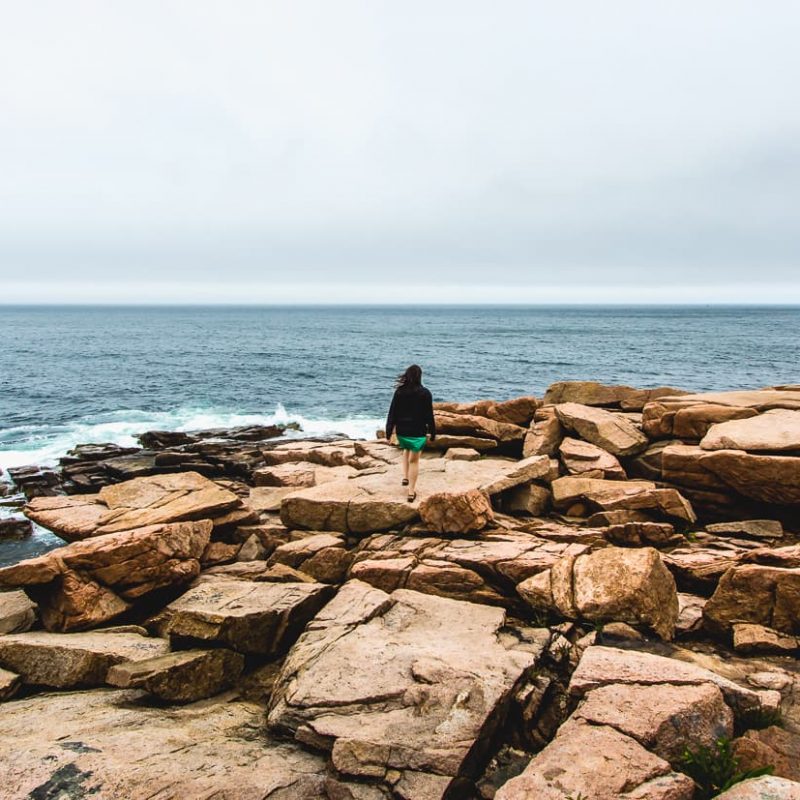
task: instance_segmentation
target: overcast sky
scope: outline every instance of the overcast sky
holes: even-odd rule
[[[269,2],[0,0],[0,302],[160,301],[283,302],[358,301],[759,301],[800,302],[800,5],[795,0],[549,1],[339,0]]]

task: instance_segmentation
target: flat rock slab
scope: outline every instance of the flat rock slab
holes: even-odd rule
[[[470,768],[468,756],[479,751],[493,730],[503,723],[505,702],[536,657],[530,653],[505,647],[499,634],[506,618],[503,610],[401,590],[388,594],[359,581],[350,581],[312,622],[290,652],[276,685],[268,718],[269,728],[293,734],[297,740],[331,751],[333,766],[344,775],[383,779],[388,770],[396,770],[409,779],[414,776],[438,776],[437,790],[423,796],[442,798],[450,779]]]
[[[800,451],[800,410],[796,411],[780,409],[775,409],[751,418],[724,422],[712,426],[700,442],[700,447],[705,450],[735,449],[734,450],[775,452],[780,451]]]
[[[142,477],[105,487],[96,495],[67,496],[34,498],[23,510],[29,518],[68,541],[72,541],[159,524],[216,517],[242,505],[237,495],[195,472],[180,473]]]
[[[289,647],[308,621],[318,612],[333,593],[332,587],[316,583],[275,583],[229,580],[215,580],[201,583],[167,606],[157,619],[162,634],[182,639],[212,642],[229,647],[241,653],[274,655]]]
[[[505,459],[485,458],[472,462],[457,461],[440,458],[421,460],[416,502],[407,503],[406,490],[401,484],[402,472],[400,465],[388,466],[381,471],[347,480],[331,482],[288,494],[281,503],[281,518],[286,527],[363,534],[390,530],[418,520],[420,503],[431,495],[443,492],[465,492],[475,488],[490,494],[532,481],[534,475],[543,475],[543,461],[537,457],[519,462]]]
[[[724,483],[745,497],[768,503],[791,505],[800,504],[800,456],[752,454],[741,450],[718,450],[705,452],[699,459],[700,466],[717,477]]]
[[[99,686],[104,685],[108,669],[117,663],[147,659],[162,655],[168,651],[168,641],[158,638],[151,638],[135,633],[108,633],[96,631],[92,632],[63,634],[44,632],[30,632],[0,637],[0,665],[20,675],[25,684],[62,689],[66,688]]]
[[[161,798],[217,798],[227,800],[296,800],[324,797],[324,760],[293,745],[272,740],[263,733],[263,707],[252,703],[238,701],[163,709],[131,704],[135,693],[123,690],[96,691],[41,695],[6,703],[0,716],[0,782],[5,800],[80,797],[138,800]]]
[[[591,690],[611,684],[626,684],[651,685],[668,684],[678,686],[688,686],[709,683],[716,685],[721,691],[726,702],[737,715],[763,707],[763,700],[759,693],[738,684],[702,667],[675,659],[644,652],[594,645],[586,650],[571,678],[569,690],[573,696],[582,697]]]
[[[566,555],[548,569],[518,584],[517,591],[532,607],[556,611],[567,618],[591,620],[601,622],[622,622],[647,626],[664,639],[673,639],[679,608],[675,581],[656,550],[652,548],[629,548],[607,547],[590,553]]]
[[[117,664],[109,669],[106,680],[108,684],[121,688],[135,688],[142,689],[161,699],[173,702],[191,702],[215,695],[231,687],[240,676],[244,667],[244,656],[228,649],[219,648],[211,650],[191,650],[174,652],[139,661]]]
[[[522,774],[503,785],[495,796],[496,800],[560,800],[583,797],[593,800],[618,800],[625,797],[653,800],[691,800],[694,795],[694,784],[688,776],[674,772],[668,762],[647,750],[633,738],[607,725],[592,725],[576,720],[570,720],[560,728],[555,739],[533,758]]]
[[[547,389],[544,400],[545,405],[552,404],[577,403],[589,406],[617,406],[626,410],[637,411],[642,409],[646,403],[665,396],[686,394],[683,390],[670,387],[660,387],[649,389],[636,388],[625,385],[607,385],[592,381],[561,381],[553,384]]]

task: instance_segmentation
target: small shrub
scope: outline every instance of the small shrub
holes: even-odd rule
[[[730,738],[719,738],[713,747],[700,746],[696,751],[685,750],[681,760],[682,771],[693,779],[698,788],[694,800],[708,800],[725,791],[735,784],[747,779],[773,773],[773,767],[770,766],[753,770],[739,771],[739,762],[733,753]]]

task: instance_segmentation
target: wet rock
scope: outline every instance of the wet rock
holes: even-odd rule
[[[240,653],[266,655],[275,655],[288,648],[306,624],[332,595],[331,587],[313,583],[277,583],[218,580],[201,583],[168,605],[159,616],[157,625],[162,634],[181,641],[208,642],[229,647]]]
[[[751,418],[723,422],[712,426],[700,442],[700,447],[705,450],[742,450],[750,452],[759,452],[800,451],[800,411],[773,409]]]
[[[9,517],[0,519],[0,540],[18,538],[24,538],[30,536],[33,532],[32,523],[28,520],[23,518]]]
[[[647,626],[664,639],[672,639],[679,610],[674,579],[664,565],[657,551],[651,548],[628,549],[611,547],[577,556],[567,556],[558,562],[546,573],[542,573],[519,584],[516,591],[533,607],[553,609],[568,618],[598,621],[617,621]]]
[[[723,576],[716,590],[704,608],[704,617],[707,625],[714,630],[722,632],[729,631],[734,622],[756,623],[787,634],[800,633],[800,569],[787,569],[747,564],[731,568]]]
[[[592,472],[598,477],[613,480],[627,480],[627,475],[616,457],[596,445],[573,438],[566,437],[559,446],[559,451],[561,459],[570,474],[577,475]]]
[[[104,685],[107,671],[114,665],[122,662],[142,660],[162,655],[168,651],[168,644],[164,639],[150,638],[134,633],[109,633],[95,631],[83,633],[59,634],[44,632],[27,632],[0,637],[0,665],[17,673],[26,684],[60,689]]]
[[[428,776],[451,779],[470,768],[469,759],[479,756],[493,730],[503,723],[505,705],[519,679],[536,660],[532,654],[503,645],[499,635],[505,616],[500,609],[463,603],[400,589],[390,595],[358,581],[350,581],[313,621],[290,652],[276,686],[268,716],[269,728],[294,735],[296,739],[330,751],[333,766],[344,775],[383,779],[389,769],[402,780]],[[442,797],[449,781],[425,781],[426,787],[436,786],[439,793],[423,796]]]
[[[648,751],[633,738],[605,725],[591,725],[575,720],[570,720],[560,728],[556,738],[534,757],[521,775],[505,784],[495,795],[496,800],[562,800],[566,797],[587,797],[593,800],[617,800],[621,797],[644,798],[651,800],[691,800],[694,794],[694,784],[687,776],[674,772],[667,761]]]
[[[36,619],[36,606],[22,590],[0,592],[0,634],[23,632],[29,630]]]
[[[114,687],[141,689],[163,700],[171,702],[192,702],[215,695],[231,687],[241,675],[244,665],[244,656],[228,649],[218,648],[211,650],[191,650],[169,653],[138,661],[119,664],[111,667],[107,673],[106,682]]]
[[[493,513],[487,495],[476,489],[465,492],[442,492],[428,496],[420,505],[419,512],[423,525],[434,533],[452,534],[473,533],[481,530],[493,521]]]
[[[263,734],[263,707],[250,702],[232,701],[163,709],[131,704],[134,693],[122,690],[92,691],[30,697],[7,705],[0,716],[0,780],[6,800],[66,797],[129,798],[133,800],[161,797],[181,798],[222,797],[238,800],[297,800],[323,797],[325,766],[323,759],[290,743],[274,741]],[[45,719],[53,724],[42,726]]]
[[[648,445],[648,439],[638,428],[622,415],[609,412],[602,409],[575,403],[564,403],[556,406],[556,412],[562,425],[568,429],[576,432],[581,439],[591,443],[615,456],[631,456],[643,451]]]
[[[14,484],[29,500],[33,498],[60,495],[64,494],[61,484],[61,476],[54,470],[33,465],[27,465],[8,469],[8,474]]]
[[[209,520],[150,526],[136,530],[96,537],[59,548],[43,555],[0,570],[0,586],[24,587],[27,593],[38,605],[43,624],[49,631],[73,631],[97,626],[128,610],[134,602],[158,589],[188,583],[200,573],[200,558],[208,545],[212,524]]]

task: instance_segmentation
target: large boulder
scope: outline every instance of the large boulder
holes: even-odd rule
[[[109,667],[123,662],[144,660],[165,654],[168,650],[168,643],[163,639],[146,637],[134,632],[104,632],[100,631],[66,634],[58,634],[39,631],[8,635],[0,637],[0,664],[20,675],[25,684],[61,689],[104,685]]]
[[[713,425],[700,442],[700,447],[705,450],[722,450],[727,449],[757,452],[800,451],[800,411],[776,409],[751,418],[729,421]]]
[[[242,504],[237,495],[195,472],[186,472],[144,477],[105,487],[96,495],[67,496],[35,498],[23,509],[29,518],[68,541],[72,541],[154,525],[182,521],[208,519],[221,516]]]
[[[647,405],[644,409],[642,423],[644,432],[651,438],[658,439],[671,437],[691,441],[699,441],[706,435],[712,426],[732,420],[746,419],[758,415],[758,411],[753,408],[721,405],[714,403],[700,403],[682,408],[672,409],[662,403],[655,402]]]
[[[800,568],[784,568],[751,564],[745,564],[729,569],[723,576],[716,590],[704,608],[704,617],[707,625],[718,631],[729,631],[734,623],[752,623],[790,634],[800,634]]]
[[[447,534],[472,533],[482,530],[493,520],[493,512],[487,495],[476,489],[458,493],[444,492],[431,495],[420,504],[419,511],[423,525],[432,532]]]
[[[188,583],[199,574],[201,558],[208,544],[212,526],[211,520],[155,525],[77,542],[0,570],[0,586],[21,587],[37,602],[43,625],[49,631],[72,631],[95,627],[125,612],[140,598],[156,590]]]
[[[693,685],[658,685],[610,684],[588,692],[574,714],[574,718],[592,725],[607,725],[637,740],[640,744],[678,768],[686,749],[696,750],[700,747],[712,747],[720,738],[733,736],[733,715],[718,687],[710,682]]]
[[[616,456],[627,456],[634,455],[646,449],[648,445],[648,438],[625,416],[602,409],[576,403],[564,403],[556,406],[556,411],[561,424],[568,429],[576,432],[580,438],[591,443]]]
[[[538,399],[532,396],[523,396],[504,401],[484,400],[470,403],[458,403],[438,402],[434,404],[434,410],[440,412],[447,412],[485,417],[498,421],[525,427],[529,425],[540,403]]]
[[[608,725],[595,725],[572,719],[560,727],[556,737],[532,759],[522,774],[506,783],[495,795],[496,800],[563,800],[567,798],[590,798],[594,800],[617,800],[624,797],[652,800],[691,800],[694,795],[694,783],[687,776],[673,771],[669,763],[646,749],[633,738]]]
[[[564,557],[550,569],[520,583],[517,588],[520,595],[533,606],[553,609],[565,617],[585,619],[601,622],[622,622],[647,626],[666,640],[673,637],[679,610],[675,581],[656,550],[652,548],[635,549],[609,547],[590,553]]]
[[[289,647],[308,621],[322,608],[333,592],[331,587],[315,583],[277,583],[228,580],[217,580],[200,583],[167,606],[153,623],[159,632],[181,642],[206,642],[218,646],[225,646],[244,654],[276,655]]]
[[[502,610],[401,590],[389,594],[357,581],[350,581],[314,620],[290,652],[276,684],[268,716],[268,727],[331,753],[332,764],[342,775],[382,780],[390,770],[402,779],[420,781],[420,793],[407,796],[442,798],[453,778],[470,769],[473,758],[479,758],[495,729],[502,726],[506,703],[520,679],[536,660],[531,653],[516,649],[499,636],[506,618]]]
[[[28,800],[32,798],[170,798],[224,798],[234,800],[295,800],[325,797],[325,764],[323,758],[289,743],[272,740],[263,733],[263,709],[259,704],[239,700],[165,709],[134,702],[138,693],[124,690],[90,691],[32,696],[6,705],[0,715],[0,783],[4,800]]]

